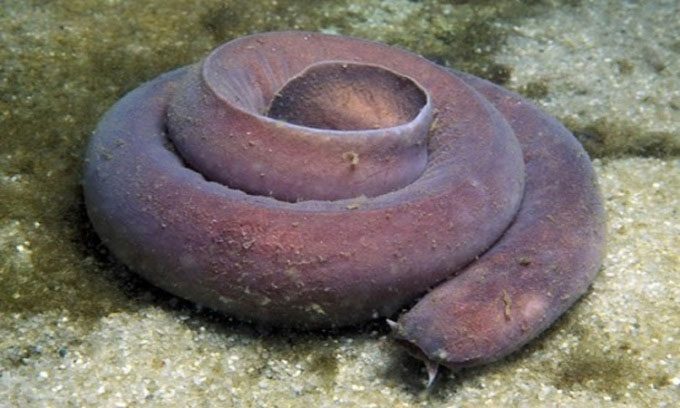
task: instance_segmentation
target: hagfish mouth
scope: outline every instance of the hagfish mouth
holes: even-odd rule
[[[602,261],[604,242],[603,208],[590,161],[581,146],[563,126],[518,96],[481,79],[443,68],[407,51],[360,39],[303,32],[274,32],[243,37],[220,46],[199,63],[162,75],[126,95],[102,118],[87,150],[83,184],[88,213],[97,233],[119,260],[154,284],[174,294],[242,319],[281,327],[318,328],[346,326],[397,313],[403,307],[424,296],[393,325],[394,336],[418,357],[454,368],[491,362],[517,349],[546,328],[587,290]]]

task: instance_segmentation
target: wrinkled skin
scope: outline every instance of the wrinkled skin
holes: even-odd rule
[[[531,339],[571,305],[587,288],[600,265],[603,243],[602,206],[587,155],[565,128],[516,96],[476,78],[446,70],[411,53],[368,41],[310,33],[287,32],[255,35],[226,43],[199,64],[165,74],[125,96],[102,119],[87,150],[84,183],[85,199],[92,223],[103,241],[121,261],[153,283],[173,293],[243,319],[277,326],[311,328],[344,326],[396,313],[403,305],[436,287],[394,325],[395,336],[419,357],[455,368],[496,360]],[[352,126],[353,117],[378,127]],[[333,113],[342,98],[346,116]],[[308,106],[323,107],[310,114]],[[358,67],[342,71],[348,63]]]

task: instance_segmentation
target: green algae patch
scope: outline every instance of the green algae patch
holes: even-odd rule
[[[384,42],[414,51],[436,62],[486,78],[498,83],[504,83],[511,76],[511,68],[494,61],[494,54],[504,42],[508,31],[496,23],[500,20],[506,20],[540,14],[544,1],[521,2],[516,0],[496,1],[466,1],[446,2],[434,0],[414,1],[395,1],[361,0],[349,2],[328,0],[316,2],[311,9],[305,1],[284,0],[274,2],[249,2],[236,8],[229,2],[208,2],[200,17],[200,24],[205,27],[218,44],[241,35],[253,32],[291,29],[321,31],[326,33],[348,35]]]
[[[318,31],[345,18],[342,11],[347,2],[336,0],[323,0],[315,1],[312,8],[307,1],[294,0],[260,1],[239,2],[231,1],[213,1],[203,2],[204,6],[197,9],[197,13],[199,26],[204,28],[209,37],[216,45],[246,34],[268,31],[293,30],[301,30]]]
[[[680,153],[680,135],[663,131],[648,131],[633,123],[619,121],[615,122],[605,118],[601,118],[585,126],[574,121],[565,120],[565,125],[570,129],[585,148],[593,157],[618,157],[629,156],[652,157],[677,157]]]
[[[617,399],[623,397],[629,383],[649,383],[655,387],[662,387],[670,385],[670,376],[664,373],[650,373],[640,372],[639,367],[631,357],[623,357],[619,354],[612,356],[608,356],[581,348],[565,366],[559,374],[559,379],[556,384],[563,389],[590,388],[600,392],[604,392]],[[631,346],[621,344],[620,349],[625,350]]]
[[[646,157],[677,157],[680,152],[680,66],[678,42],[680,2],[665,0],[655,0],[651,3],[631,3],[625,8],[615,7],[614,3],[589,0],[583,0],[567,8],[564,2],[552,2],[559,7],[544,8],[540,15],[530,14],[523,18],[500,23],[508,32],[503,45],[495,55],[496,62],[512,67],[512,75],[506,86],[534,100],[537,105],[567,125],[576,135],[591,155],[597,157],[641,156]],[[546,84],[546,89],[541,89],[540,83]],[[617,34],[612,36],[614,26]]]
[[[630,384],[640,385],[645,384],[658,388],[670,385],[670,376],[663,371],[651,372],[640,368],[640,364],[635,361],[636,357],[640,354],[630,343],[623,343],[608,347],[608,351],[603,353],[601,341],[588,341],[587,337],[577,344],[577,348],[566,357],[555,375],[554,385],[560,389],[575,391],[581,389],[587,389],[606,394],[614,400],[619,400],[624,398]]]
[[[518,89],[519,93],[531,99],[535,100],[544,98],[548,96],[549,92],[549,85],[546,81],[536,80],[528,83],[522,86]]]
[[[498,1],[467,1],[447,2],[431,0],[417,1],[375,1],[366,0],[352,2],[350,6],[345,5],[334,7],[329,5],[330,14],[337,16],[323,31],[367,38],[402,47],[416,52],[440,64],[471,73],[498,83],[505,83],[511,75],[511,68],[494,61],[494,55],[505,40],[508,31],[496,23],[500,20],[508,20],[540,13],[542,2]]]
[[[319,376],[322,385],[327,389],[333,388],[338,372],[338,361],[334,353],[334,349],[328,349],[326,346],[318,350],[311,350],[306,359],[308,365],[308,369],[311,374]]]

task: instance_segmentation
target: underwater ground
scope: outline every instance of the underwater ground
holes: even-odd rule
[[[3,0],[0,17],[0,407],[84,406],[109,407],[166,406],[306,407],[517,406],[678,406],[680,402],[680,39],[680,2],[673,0],[635,1],[578,0],[488,1],[382,0],[332,1],[255,0],[245,1],[192,0]],[[425,369],[392,342],[382,321],[334,333],[287,333],[238,323],[156,289],[110,259],[87,221],[79,182],[85,145],[100,116],[122,95],[163,72],[196,61],[217,45],[247,33],[281,29],[303,29],[365,37],[408,48],[437,62],[482,76],[523,94],[566,124],[594,158],[608,214],[608,254],[590,292],[548,331],[519,352],[490,366],[443,374],[432,390],[425,391]]]

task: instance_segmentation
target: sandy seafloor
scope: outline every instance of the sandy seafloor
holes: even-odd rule
[[[680,62],[680,3],[670,0],[640,1],[491,2],[395,1],[319,1],[312,8],[295,1],[93,1],[6,0],[0,3],[0,293],[0,407],[130,407],[147,406],[248,407],[573,406],[668,407],[680,405]],[[391,341],[383,321],[335,333],[277,333],[232,321],[158,291],[108,258],[86,220],[79,184],[83,149],[98,118],[116,99],[140,83],[174,67],[195,61],[216,45],[244,33],[287,28],[300,28],[362,36],[408,47],[441,63],[481,74],[524,94],[564,122],[578,135],[593,156],[608,215],[608,252],[601,271],[588,294],[555,325],[524,349],[492,365],[442,375],[432,391],[424,391],[425,371]]]

